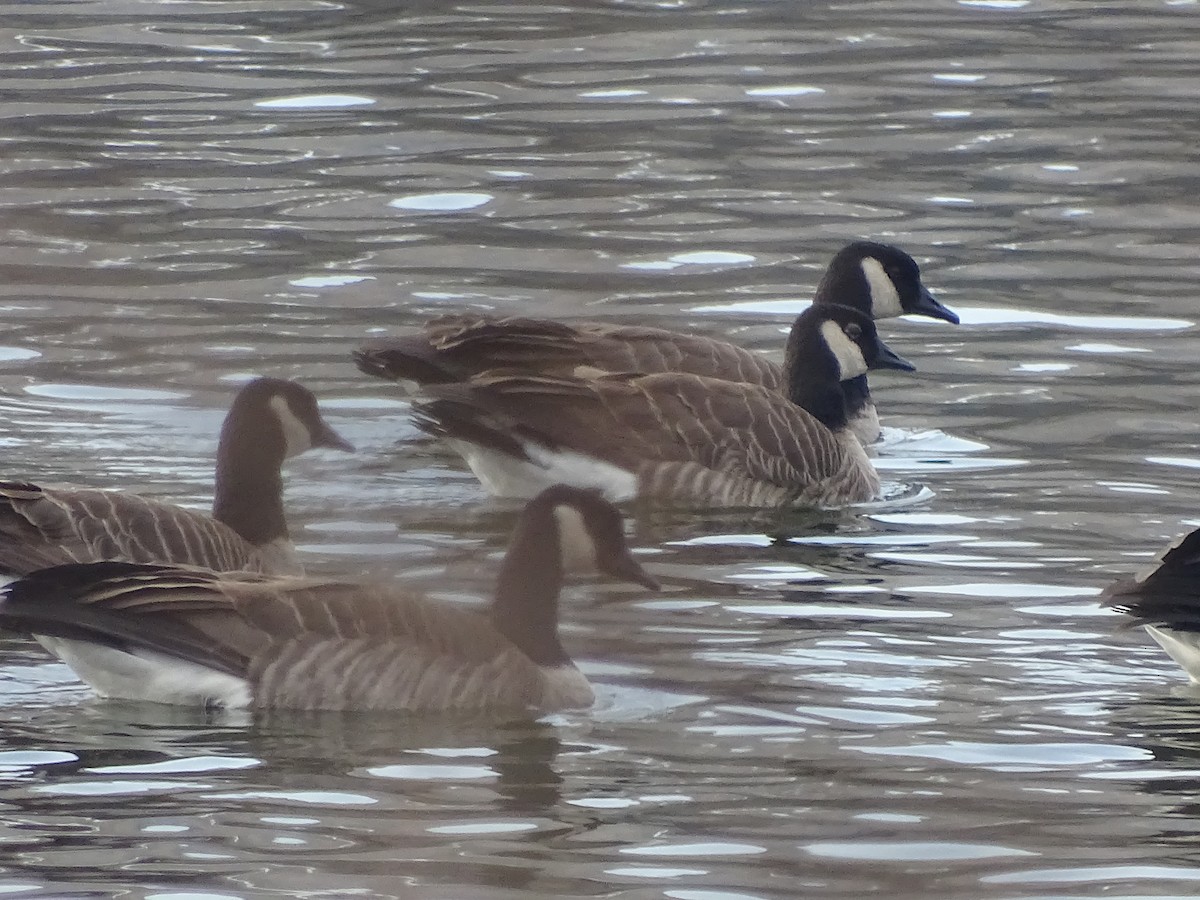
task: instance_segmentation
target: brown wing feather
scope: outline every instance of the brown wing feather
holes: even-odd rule
[[[361,366],[370,373],[391,378],[409,378],[426,384],[462,380],[497,370],[531,374],[572,375],[581,369],[609,373],[686,373],[760,385],[777,390],[784,382],[781,368],[764,357],[722,340],[661,329],[592,322],[566,323],[551,320],[467,315],[447,315],[429,321],[420,334],[384,339],[364,346],[357,355]]]
[[[202,566],[218,570],[261,569],[265,563],[260,551],[227,526],[199,512],[129,494],[94,490],[56,490],[25,483],[0,482],[0,571],[16,575],[63,563],[114,560],[144,563],[171,563]]]

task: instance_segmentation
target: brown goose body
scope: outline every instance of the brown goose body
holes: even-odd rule
[[[520,496],[532,494],[546,481],[561,481],[601,489],[612,499],[650,498],[661,501],[714,506],[840,505],[873,499],[879,489],[879,478],[860,443],[849,429],[840,382],[874,367],[912,368],[880,343],[871,320],[849,308],[828,305],[810,308],[798,321],[789,350],[791,364],[805,367],[804,377],[794,379],[791,398],[761,386],[685,374],[617,375],[586,379],[543,376],[483,375],[466,382],[427,387],[428,400],[415,405],[417,426],[449,440],[492,494]]]
[[[292,552],[283,510],[281,466],[284,460],[315,446],[353,449],[320,416],[314,395],[296,382],[260,377],[241,388],[223,425],[217,455],[213,516],[132,494],[100,490],[46,487],[19,481],[0,482],[0,574],[20,575],[52,565],[106,560],[193,565],[219,570],[243,570],[297,574],[301,569]]]
[[[526,507],[504,563],[492,604],[486,611],[433,602],[393,587],[122,563],[61,566],[36,572],[8,586],[0,603],[0,626],[33,634],[104,696],[229,707],[430,711],[510,709],[544,711],[591,705],[593,691],[558,641],[557,606],[565,559],[586,558],[601,572],[654,587],[654,583],[633,558],[623,538],[619,513],[594,493],[559,486],[546,491]]]
[[[379,377],[427,385],[467,381],[489,372],[587,378],[603,374],[688,374],[761,386],[774,391],[788,392],[789,367],[724,340],[663,329],[595,322],[569,323],[542,319],[461,314],[436,317],[416,332],[370,341],[354,353],[360,370]],[[818,287],[813,305],[834,304],[848,306],[875,319],[912,313],[958,322],[958,317],[932,297],[921,281],[918,266],[905,252],[889,245],[860,241],[847,245],[834,257]],[[850,427],[865,444],[876,440],[880,433],[878,417],[864,376],[843,385]]]

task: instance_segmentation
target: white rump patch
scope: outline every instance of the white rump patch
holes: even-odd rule
[[[521,443],[530,460],[517,459],[507,454],[458,440],[448,440],[449,445],[463,457],[486,491],[493,496],[530,499],[553,484],[569,484],[577,487],[598,489],[610,501],[619,502],[631,499],[637,494],[637,476],[633,473],[592,456],[565,449],[553,450],[532,442]]]
[[[904,314],[898,291],[894,283],[886,273],[881,263],[876,258],[868,256],[861,260],[860,265],[868,284],[871,298],[871,314],[873,319],[896,317]]]
[[[1170,657],[1184,669],[1193,683],[1200,684],[1200,634],[1192,632],[1179,631],[1163,626],[1145,626],[1145,629]]]
[[[869,370],[862,352],[858,345],[844,333],[841,326],[836,321],[828,320],[821,324],[820,328],[822,336],[836,358],[839,370],[839,381],[845,381],[860,375],[866,374]]]
[[[558,525],[563,571],[591,573],[597,571],[597,555],[595,541],[580,512],[572,506],[558,505],[553,510]]]
[[[37,640],[69,667],[101,696],[118,699],[196,706],[219,706],[225,708],[244,708],[252,705],[252,694],[249,684],[243,679],[151,651],[131,653],[87,642],[39,636]]]
[[[312,448],[312,437],[308,426],[295,415],[285,398],[279,395],[274,395],[269,401],[269,405],[276,415],[280,423],[285,442],[285,458],[289,458],[300,454]]]

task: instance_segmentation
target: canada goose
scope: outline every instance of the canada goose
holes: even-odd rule
[[[494,598],[486,611],[430,601],[395,588],[189,568],[111,563],[60,566],[33,573],[0,591],[0,626],[32,634],[104,697],[224,707],[437,711],[530,708],[539,711],[585,707],[593,702],[593,690],[563,648],[558,635],[558,598],[565,570],[585,564],[605,574],[653,588],[658,586],[633,557],[623,535],[621,515],[595,492],[558,485],[544,491],[524,508],[499,575]]]
[[[855,309],[827,304],[808,308],[797,320],[786,349],[790,398],[765,387],[688,374],[610,375],[591,379],[528,375],[481,375],[467,382],[427,386],[428,399],[413,405],[417,427],[445,439],[463,457],[488,491],[499,496],[530,496],[548,483],[562,482],[597,488],[615,502],[637,497],[715,506],[838,505],[872,499],[879,490],[878,476],[858,439],[850,432],[840,382],[860,376],[870,368],[914,368],[879,341],[873,321]]]
[[[491,371],[562,376],[568,375],[685,373],[761,385],[774,390],[785,389],[785,368],[763,356],[720,339],[676,332],[665,329],[592,322],[566,323],[551,320],[453,313],[433,319],[418,333],[375,340],[362,345],[353,356],[364,373],[388,379],[433,384],[463,381]],[[846,246],[834,256],[817,288],[813,305],[833,303],[848,306],[876,319],[907,314],[925,315],[958,324],[958,316],[937,301],[923,285],[916,261],[895,246],[861,240]],[[843,382],[851,427],[865,444],[877,440],[881,431],[865,376]]]
[[[283,510],[281,468],[283,460],[317,446],[349,450],[354,449],[321,418],[314,394],[296,382],[275,378],[257,378],[240,389],[223,424],[218,445],[213,516],[128,493],[86,489],[46,488],[20,481],[0,482],[0,574],[18,575],[56,564],[109,560],[196,565],[223,571],[244,569],[282,574],[302,571],[292,552]]]
[[[1200,683],[1200,529],[1180,538],[1166,549],[1149,569],[1133,579],[1121,580],[1103,591],[1102,598],[1109,606],[1134,618],[1130,626],[1142,625],[1150,635],[1187,673],[1193,682]]]

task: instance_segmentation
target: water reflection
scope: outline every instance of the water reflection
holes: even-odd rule
[[[6,72],[0,415],[9,476],[129,488],[202,507],[210,500],[213,446],[231,383],[252,372],[300,378],[362,452],[351,460],[298,460],[288,471],[289,514],[314,571],[396,579],[463,602],[485,596],[515,510],[486,499],[452,458],[414,435],[403,398],[357,375],[346,353],[368,336],[458,309],[629,321],[716,333],[772,355],[835,248],[857,235],[885,239],[912,251],[966,327],[903,319],[886,325],[885,338],[918,365],[920,378],[882,378],[875,392],[887,432],[876,459],[901,496],[876,509],[759,514],[631,510],[633,537],[667,587],[657,598],[592,583],[566,598],[567,641],[602,691],[598,710],[535,723],[306,717],[219,719],[189,711],[102,704],[27,641],[0,637],[0,889],[15,896],[146,895],[590,896],[604,891],[691,900],[845,895],[1047,897],[1091,892],[1187,895],[1196,876],[1181,862],[1195,838],[1195,700],[1158,649],[1096,606],[1095,592],[1195,520],[1196,416],[1194,138],[1179,115],[1195,92],[1193,6],[968,0],[952,4],[477,3],[470,6],[248,1],[240,4],[5,5],[0,53]]]

